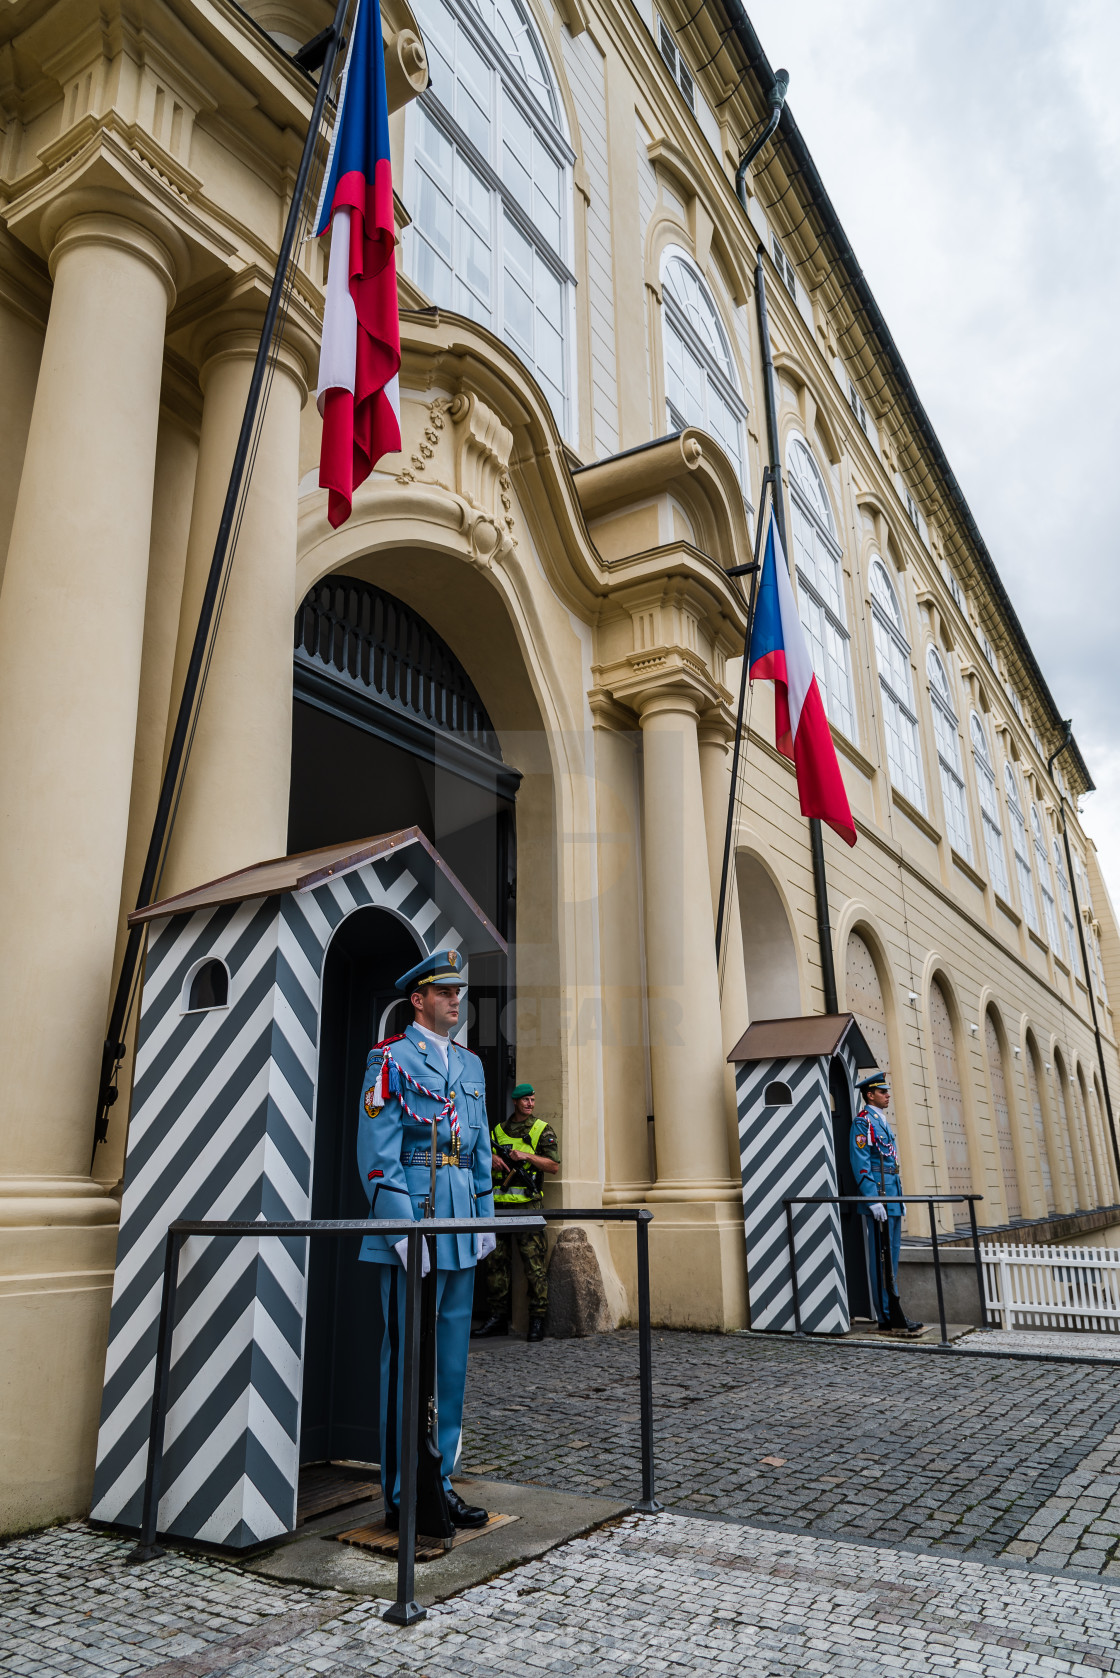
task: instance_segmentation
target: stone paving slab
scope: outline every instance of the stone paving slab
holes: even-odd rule
[[[981,1556],[998,1556],[1018,1541],[1058,1549],[1025,1532],[1054,1499],[1069,1499],[1063,1545],[1079,1520],[1086,1537],[1068,1545],[1065,1563],[1110,1576],[1120,1574],[1120,1535],[1112,1532],[1113,1497],[1111,1439],[1120,1422],[1120,1387],[1112,1365],[975,1357],[912,1348],[853,1346],[770,1337],[657,1331],[653,1343],[657,1489],[660,1499],[678,1509],[715,1512],[767,1525]],[[472,1342],[464,1433],[465,1469],[503,1479],[635,1499],[640,1495],[637,1333],[624,1331],[577,1341],[490,1340]]]
[[[124,1565],[128,1544],[70,1526],[0,1547],[0,1673],[72,1678],[143,1674],[145,1678],[409,1678],[524,1678],[528,1675],[600,1674],[628,1678],[697,1673],[762,1678],[953,1674],[1090,1678],[1120,1669],[1120,1587],[957,1559],[762,1530],[717,1520],[666,1514],[630,1517],[441,1604],[409,1631],[390,1627],[379,1618],[379,1605],[263,1581],[235,1566],[174,1554],[136,1569]]]
[[[1025,1353],[1050,1356],[1085,1357],[1120,1360],[1120,1333],[1089,1333],[1018,1329],[1010,1329],[972,1330],[960,1343],[962,1349]]]

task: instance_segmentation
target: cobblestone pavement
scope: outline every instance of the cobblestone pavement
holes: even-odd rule
[[[601,1674],[621,1678],[697,1673],[758,1678],[955,1674],[1092,1678],[1120,1667],[1120,1586],[1017,1572],[1004,1567],[753,1529],[720,1521],[666,1514],[625,1520],[460,1595],[405,1632],[384,1624],[379,1605],[263,1582],[223,1564],[171,1555],[136,1570],[123,1565],[128,1546],[72,1527],[13,1542],[0,1550],[0,1673],[50,1678],[225,1678],[358,1678],[525,1678],[525,1674]]]
[[[1091,1357],[1118,1360],[1120,1356],[1120,1333],[1087,1333],[1016,1329],[1010,1330],[974,1330],[957,1342],[962,1349],[1024,1352],[1049,1356]]]
[[[903,1348],[829,1346],[758,1337],[659,1332],[654,1337],[657,1492],[664,1503],[805,1531],[986,1556],[1003,1553],[1120,1579],[1119,1383],[1112,1366],[963,1356]],[[472,1472],[569,1489],[639,1496],[639,1429],[636,1333],[628,1331],[575,1341],[472,1343],[463,1461]]]

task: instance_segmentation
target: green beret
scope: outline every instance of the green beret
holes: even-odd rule
[[[511,1092],[511,1099],[515,1102],[525,1097],[530,1096],[535,1094],[534,1088],[531,1083],[524,1082],[516,1085]]]

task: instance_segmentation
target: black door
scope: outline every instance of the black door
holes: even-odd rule
[[[324,975],[312,1193],[313,1219],[364,1218],[369,1210],[357,1167],[356,1146],[361,1089],[368,1051],[379,1036],[402,1029],[401,1008],[392,982],[423,954],[410,930],[387,911],[368,907],[352,914],[340,927],[329,948]],[[378,1365],[381,1334],[379,1267],[359,1262],[360,1237],[313,1239],[310,1256],[300,1448],[300,1462],[378,1461]]]
[[[857,1210],[841,1207],[841,1223],[849,1315],[853,1318],[868,1318],[872,1316],[862,1215]],[[853,1117],[847,1077],[841,1062],[833,1060],[830,1067],[830,1086],[833,1132],[839,1195],[855,1195],[858,1190],[850,1159],[850,1135]]]

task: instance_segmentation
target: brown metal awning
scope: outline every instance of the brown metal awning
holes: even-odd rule
[[[816,1057],[835,1054],[844,1042],[853,1051],[858,1068],[874,1068],[878,1064],[852,1013],[834,1015],[806,1016],[759,1021],[751,1025],[727,1058],[730,1063],[799,1057]]]
[[[420,848],[493,939],[496,947],[504,954],[508,946],[495,927],[418,827],[413,827],[330,847],[264,861],[132,912],[127,919],[130,926],[194,910],[309,889],[374,859],[413,845]]]

